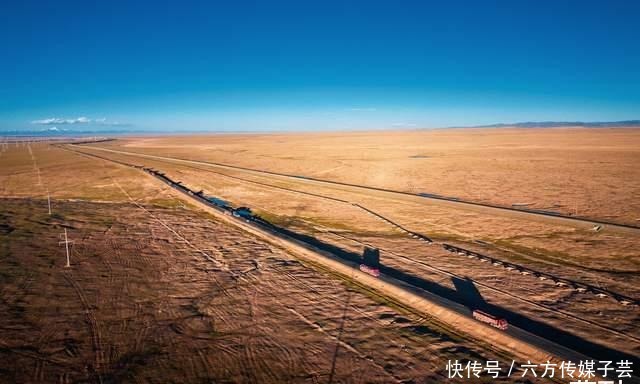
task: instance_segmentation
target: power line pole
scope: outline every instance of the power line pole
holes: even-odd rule
[[[65,267],[68,268],[70,267],[70,261],[69,246],[70,242],[72,245],[73,241],[69,241],[67,235],[67,231],[65,227],[64,232],[64,241],[60,241],[59,244],[65,244],[66,252],[66,263]]]
[[[50,194],[48,189],[47,187],[48,203],[48,214],[50,215],[52,214],[51,207],[51,203]]]

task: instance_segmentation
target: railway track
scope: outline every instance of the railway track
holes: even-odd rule
[[[401,225],[370,209],[360,204],[346,200],[316,193],[308,192],[257,181],[230,175],[204,168],[191,165],[181,164],[181,167],[192,169],[214,174],[228,178],[269,188],[281,190],[297,194],[300,194],[332,201],[352,206],[361,209],[366,213],[374,216],[382,220],[393,227],[400,230],[409,236],[428,243],[432,243],[434,241],[427,236],[407,229]],[[176,164],[169,160],[155,160],[158,161],[172,164]]]
[[[622,337],[628,338],[640,343],[640,338],[634,336],[603,325],[593,321],[587,320],[571,314],[522,297],[488,284],[473,279],[469,279],[476,285],[492,291],[499,294],[543,310],[559,314],[564,317],[572,320],[610,332]],[[383,248],[378,248],[382,251],[404,261],[427,269],[440,275],[450,278],[454,278],[464,280],[464,277],[413,258],[398,254],[399,253]],[[365,246],[376,247],[373,245],[335,232],[330,232],[334,235],[360,244]],[[537,292],[529,290],[533,293]]]
[[[529,275],[540,280],[551,280],[556,286],[563,287],[569,287],[581,293],[591,293],[601,298],[611,297],[622,305],[632,305],[636,306],[640,305],[640,300],[589,284],[561,277],[548,273],[539,271],[517,264],[505,261],[460,247],[445,243],[442,243],[442,247],[447,251],[461,256],[465,256],[469,258],[491,263],[492,265],[501,267],[525,275]]]
[[[154,155],[143,154],[134,152],[114,150],[95,146],[90,148],[104,151],[142,157],[160,159],[167,159],[184,162],[195,163],[264,174],[295,179],[312,181],[319,183],[336,185],[368,190],[441,201],[447,202],[453,204],[481,207],[500,211],[552,218],[571,222],[575,222],[592,224],[606,225],[611,228],[623,229],[640,232],[640,226],[600,219],[566,214],[548,211],[515,207],[481,202],[427,193],[416,193],[351,183],[284,173],[239,166],[217,162],[193,160],[176,157],[166,157]]]
[[[251,233],[261,232],[261,236],[266,236],[270,238],[280,238],[304,254],[309,251],[318,255],[332,255],[325,261],[342,272],[346,268],[353,272],[353,263],[358,262],[360,255],[351,253],[318,241],[308,242],[312,237],[305,235],[301,235],[286,229],[277,227],[262,220],[252,220],[236,218],[230,219]],[[403,291],[402,295],[411,294],[418,288],[425,299],[412,298],[412,305],[420,307],[426,304],[417,304],[423,300],[427,300],[428,305],[436,305],[447,309],[446,314],[442,314],[447,320],[465,327],[468,331],[466,318],[471,316],[467,308],[451,299],[423,289],[424,282],[421,278],[409,275],[393,268],[381,266],[382,274],[377,284],[381,284],[390,292],[395,292],[399,289]],[[504,346],[516,345],[523,342],[521,348],[539,348],[543,351],[550,351],[557,356],[564,356],[570,359],[584,359],[584,355],[574,349],[568,348],[535,333],[531,333],[533,329],[526,330],[518,327],[510,327],[509,331],[503,336],[513,340]],[[220,213],[229,215],[231,210],[220,207],[203,197],[201,193],[194,192],[180,182],[173,181],[163,173],[147,168],[118,161],[118,163],[139,169],[166,183],[174,189],[194,199]],[[631,356],[582,339],[576,339],[571,345],[577,348],[585,348],[599,355],[606,351],[623,356]],[[541,326],[545,329],[550,328],[545,335],[558,330],[517,314],[517,316],[536,326]],[[491,331],[488,326],[481,326],[474,321],[471,330],[480,328],[485,332]],[[562,332],[564,339],[573,337],[566,332]],[[416,288],[401,288],[404,284]],[[89,157],[95,155],[79,152]],[[449,317],[452,313],[457,313],[456,317]],[[110,159],[96,156],[110,162]],[[359,275],[358,279],[368,279]],[[240,220],[247,223],[239,224]],[[421,284],[414,285],[415,281]]]
[[[559,287],[567,287],[575,289],[578,293],[591,293],[600,298],[611,298],[624,306],[640,306],[640,300],[635,298],[600,287],[540,271],[521,265],[478,253],[467,249],[446,243],[436,242],[424,234],[409,230],[389,218],[362,205],[345,200],[323,195],[255,181],[210,170],[191,165],[182,164],[181,166],[221,175],[238,180],[281,190],[308,195],[349,205],[361,209],[366,213],[399,230],[411,237],[427,244],[437,244],[442,246],[447,252],[487,262],[497,267],[502,267],[508,270],[513,270],[523,275],[539,279],[552,281]],[[116,160],[111,160],[122,165],[131,166],[144,170],[145,167]],[[158,175],[167,184],[172,185],[173,180],[167,178],[163,173]],[[108,158],[93,154],[86,154],[90,156],[96,156],[105,160],[112,161]],[[170,159],[159,158],[159,161],[173,163]],[[125,151],[114,151],[118,153],[131,154]],[[186,193],[194,194],[189,189],[185,188]],[[208,200],[203,202],[209,204]]]
[[[395,228],[405,233],[411,237],[421,241],[423,241],[429,244],[433,243],[433,240],[427,236],[423,234],[409,230],[401,225],[382,215],[363,206],[359,204],[353,203],[353,205],[360,208],[369,214],[374,216],[380,219]]]

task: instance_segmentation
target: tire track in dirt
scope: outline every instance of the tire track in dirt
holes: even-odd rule
[[[7,344],[2,340],[0,340],[0,349],[22,356],[35,360],[41,360],[56,366],[63,367],[67,367],[69,366],[68,362],[49,357],[43,356],[39,353],[28,351],[23,348],[19,347],[14,347]]]
[[[321,298],[325,295],[312,286],[288,271],[266,267],[270,270],[291,282],[286,284],[275,286],[269,278],[259,278],[254,275],[244,275],[240,278],[250,284],[244,289],[244,293],[248,296],[247,300],[251,305],[254,319],[277,314],[273,311],[264,312],[258,303],[262,302],[256,298],[257,293],[264,294],[272,298],[284,309],[289,312],[296,311],[298,315],[304,317],[307,323],[312,323],[315,330],[321,328],[321,332],[326,335],[331,336],[332,340],[339,340],[337,346],[349,345],[349,351],[357,350],[356,354],[361,359],[365,359],[380,368],[385,369],[380,364],[376,364],[372,359],[349,344],[332,335],[314,322],[307,318],[299,312],[289,306],[285,305],[273,295],[282,286],[292,287],[296,286],[303,287],[297,290],[297,295],[308,296],[309,291],[316,294],[325,302],[329,304],[330,300],[325,300]],[[281,365],[286,372],[294,372],[298,366],[295,356],[302,352],[295,352],[272,337],[268,336],[268,332],[264,332],[258,339],[251,337],[251,347],[245,351],[249,366],[255,368],[257,372],[265,372],[265,380],[269,379],[269,373],[265,371],[263,365],[257,365],[251,354],[254,348],[261,350],[270,350],[269,355],[272,359],[272,364]],[[311,365],[305,365],[305,372],[317,372],[319,367]],[[263,287],[251,286],[252,281],[267,285]],[[317,348],[316,354],[321,354],[326,351]],[[348,303],[344,310],[348,310],[354,307]],[[387,372],[399,381],[400,379]],[[277,281],[282,282],[280,276]],[[353,361],[347,359],[352,365]],[[316,303],[321,306],[325,304]]]
[[[321,307],[325,305],[333,304],[334,301],[326,298],[327,294],[318,290],[310,283],[283,268],[269,266],[264,269],[272,271],[282,277],[278,277],[278,283],[282,282],[283,278],[289,280],[290,282],[282,285],[290,288],[297,286],[304,287],[296,291],[296,296],[307,297],[312,300],[309,296],[310,291],[318,296],[313,298],[317,306]],[[350,303],[346,303],[346,309],[356,312],[365,317],[385,327],[390,324],[358,308],[354,305]],[[405,349],[403,344],[400,344],[382,332],[376,336],[385,339],[389,344],[395,345],[401,351],[410,357],[414,358],[419,357],[411,353]],[[266,284],[269,289],[265,290],[270,297],[274,296],[272,292],[276,292],[278,287],[273,285],[270,279],[262,279],[261,283]],[[421,317],[416,325],[421,325],[426,319]],[[338,288],[340,284],[333,284]],[[309,367],[316,370],[318,367]],[[264,289],[259,292],[263,293]]]
[[[110,176],[113,184],[117,186],[129,200],[134,205],[145,212],[156,221],[181,241],[188,245],[195,252],[201,255],[206,259],[211,262],[219,268],[233,275],[235,274],[228,268],[227,262],[218,260],[193,244],[161,219],[155,215],[149,210],[139,203],[118,183],[116,179]],[[226,288],[217,278],[214,273],[212,276],[216,283],[225,295],[230,296]]]
[[[366,360],[378,368],[395,382],[401,383],[402,379],[394,375],[386,370],[385,367],[377,363],[365,354],[349,344],[341,340],[324,329],[323,327],[312,321],[301,313],[281,302],[279,303],[288,311],[297,317],[303,322],[315,330],[321,333],[330,339],[334,341],[343,348],[356,355],[362,360]]]
[[[56,325],[52,325],[44,329],[37,341],[36,345],[38,345],[38,350],[41,351],[49,346],[58,332],[60,328]],[[34,382],[44,382],[45,378],[45,370],[47,361],[39,359],[35,361],[35,365],[33,374],[33,378]]]
[[[98,382],[102,383],[101,371],[105,368],[105,360],[103,354],[103,348],[101,338],[102,340],[100,329],[97,319],[92,311],[82,288],[73,278],[70,272],[63,275],[63,276],[74,289],[79,298],[84,309],[86,321],[91,335],[92,343],[94,354],[94,373]]]
[[[269,296],[287,311],[293,314],[309,326],[336,342],[336,352],[338,351],[338,347],[342,347],[358,356],[362,360],[366,360],[378,368],[383,370],[387,376],[392,377],[397,383],[403,380],[390,372],[383,366],[375,362],[375,360],[351,345],[341,339],[342,332],[336,337],[317,323],[311,320],[295,309],[281,301],[274,293],[278,291],[276,287],[267,282],[268,286],[266,292],[261,291]],[[273,269],[278,273],[289,279],[295,284],[305,288],[300,290],[299,294],[306,296],[305,292],[311,291],[317,294],[322,298],[324,295],[316,289],[287,271]],[[354,306],[347,300],[343,309],[343,321],[346,320],[345,313]],[[288,352],[285,354],[291,358],[292,355],[287,348],[277,342],[273,345],[282,348]],[[336,366],[332,365],[332,374]],[[279,360],[286,361],[286,357]],[[261,283],[267,283],[263,279]],[[344,330],[343,325],[339,329]],[[332,363],[335,363],[335,355]],[[287,364],[294,364],[292,361]],[[291,286],[291,284],[286,284],[286,286]],[[330,372],[329,377],[333,376]],[[319,302],[318,305],[323,306]]]
[[[186,244],[190,247],[195,251],[199,253],[203,256],[208,260],[220,267],[226,270],[229,269],[225,262],[218,260],[194,245],[161,219],[135,200],[117,181],[116,179],[111,176],[110,177],[113,183],[113,184],[117,186],[129,200],[132,203],[140,209],[144,211],[166,229],[170,232],[178,239]]]
[[[308,290],[316,293],[322,297],[326,296],[321,292],[317,291],[314,287],[305,281],[286,271],[282,271],[285,277],[289,278],[296,283],[305,287],[299,294],[305,295]],[[387,327],[389,323],[381,320],[380,318],[372,315],[360,309],[356,305],[349,304],[348,309],[357,313],[379,324],[383,327]],[[418,357],[405,349],[403,344],[398,344],[395,340],[383,333],[379,333],[376,337],[384,339],[387,343],[395,345],[399,350],[413,358]],[[427,319],[421,316],[416,325],[422,325]]]
[[[250,339],[258,345],[260,350],[269,351],[269,355],[274,361],[267,364],[261,364],[261,367],[267,367],[270,371],[270,376],[276,379],[274,382],[280,381],[279,378],[273,370],[273,365],[278,364],[284,372],[291,373],[297,371],[298,367],[297,361],[294,357],[294,352],[283,343],[270,335],[272,331],[268,329],[260,333],[260,337]],[[259,326],[260,320],[274,315],[274,311],[267,311],[260,305],[262,301],[258,299],[258,294],[264,294],[264,291],[255,286],[245,288],[244,292],[250,305],[252,317],[252,321],[258,329],[263,329]],[[250,283],[255,282],[261,283],[264,281],[261,268],[260,263],[256,262],[256,268],[247,272],[252,272],[256,271],[260,274],[260,278],[254,273],[243,273],[242,278]]]
[[[281,271],[284,275],[300,285],[304,286],[306,288],[300,292],[304,295],[304,292],[311,291],[323,296],[324,294],[316,290],[312,285],[290,273],[286,271]],[[360,309],[354,305],[349,305],[349,309],[356,312],[372,321],[376,322],[384,327],[388,326],[388,322],[382,320],[378,317],[372,315]],[[403,349],[401,344],[398,344],[395,340],[383,334],[378,334],[377,337],[382,337],[388,342],[397,346],[398,348],[412,357],[416,357]],[[418,325],[423,324],[427,319],[421,316],[418,321]]]
[[[203,349],[198,349],[196,352],[205,371],[206,375],[206,377],[214,377],[211,363],[207,357],[202,350]]]
[[[275,383],[280,381],[280,377],[273,371],[273,366],[267,363],[262,359],[257,357],[257,355],[254,337],[247,337],[243,345],[243,355],[247,363],[249,369],[257,380],[254,382],[265,383]]]

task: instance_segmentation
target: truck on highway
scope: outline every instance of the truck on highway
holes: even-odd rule
[[[239,207],[234,209],[233,208],[232,215],[239,218],[245,218],[243,219],[249,220],[255,216],[249,207]]]
[[[480,310],[473,310],[473,318],[477,320],[485,323],[502,330],[507,330],[508,326],[508,323],[506,319],[500,318],[497,317]]]

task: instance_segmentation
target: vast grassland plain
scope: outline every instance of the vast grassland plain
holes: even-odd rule
[[[287,382],[417,382],[445,380],[448,359],[487,360],[508,358],[486,345],[469,339],[464,335],[317,266],[301,262],[290,254],[222,222],[177,197],[176,192],[142,172],[43,143],[5,145],[0,157],[0,382]],[[71,241],[71,268],[65,268],[65,251],[60,242],[65,228]],[[48,213],[48,194],[51,198],[52,215]]]
[[[313,177],[420,193],[430,193],[504,205],[521,204],[534,208],[608,219],[640,225],[640,128],[588,129],[584,128],[518,129],[486,129],[453,129],[341,133],[304,133],[137,138],[112,144],[147,153],[164,154]]]
[[[4,145],[0,157],[0,379],[7,382],[331,382],[444,382],[447,360],[511,360],[504,352],[388,298],[217,219],[143,171],[119,163],[155,168],[193,189],[250,208],[266,220],[347,250],[361,252],[365,245],[380,248],[383,264],[420,278],[468,307],[487,305],[515,319],[522,328],[597,358],[640,355],[640,313],[638,307],[573,289],[445,251],[439,244],[446,242],[546,273],[640,298],[640,230],[552,220],[413,196],[317,182],[308,177],[417,193],[429,193],[506,206],[518,205],[629,225],[640,225],[640,129],[467,129],[394,132],[315,133],[134,137],[83,145],[51,145],[45,142]],[[406,229],[429,236],[436,243],[427,245],[361,208],[374,211]],[[65,228],[73,241],[70,268],[65,268],[64,247],[58,243]],[[301,176],[287,177],[223,165]],[[48,213],[47,195],[51,195],[52,215]]]

